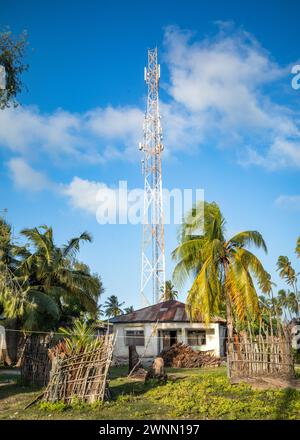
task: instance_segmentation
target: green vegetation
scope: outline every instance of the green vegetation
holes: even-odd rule
[[[10,106],[11,104],[17,106],[16,95],[22,91],[24,87],[21,78],[22,73],[28,69],[28,65],[23,62],[24,57],[27,44],[27,35],[25,31],[17,37],[13,36],[9,29],[0,32],[0,65],[5,67],[6,75],[6,90],[0,90],[0,110]]]
[[[95,330],[93,324],[92,326],[85,322],[83,322],[78,318],[74,320],[72,327],[68,328],[59,328],[59,332],[64,336],[64,341],[66,348],[66,353],[72,354],[77,353],[81,353],[86,349],[93,350],[101,347],[103,340],[95,338]]]
[[[172,300],[176,300],[178,297],[178,292],[176,289],[175,291],[175,287],[170,279],[165,282],[165,289],[163,289],[163,285],[160,290],[163,295],[163,300],[165,301]]]
[[[224,368],[206,370],[196,369],[168,369],[169,379],[165,385],[159,385],[154,381],[150,381],[146,384],[131,380],[126,377],[127,367],[110,368],[110,387],[112,394],[112,400],[103,404],[87,405],[74,401],[72,407],[59,403],[52,404],[46,403],[40,403],[24,411],[25,406],[39,394],[40,390],[23,386],[15,380],[11,383],[4,385],[0,383],[0,419],[145,419],[166,419],[170,418],[187,419],[300,419],[300,390],[288,389],[281,389],[255,390],[246,384],[230,385]],[[14,376],[9,376],[11,381]]]
[[[170,416],[176,418],[180,417],[208,419],[300,419],[300,390],[289,389],[273,390],[255,390],[248,384],[231,385],[226,377],[222,373],[216,374],[207,373],[200,376],[193,376],[188,380],[180,381],[174,384],[169,383],[163,388],[152,390],[147,395],[153,399],[157,399],[160,403],[165,404],[172,408]]]
[[[72,238],[64,245],[60,247],[55,244],[52,228],[47,226],[22,230],[21,235],[26,241],[25,245],[19,246],[12,240],[11,228],[4,219],[0,219],[0,304],[6,317],[17,320],[17,328],[27,330],[47,331],[57,329],[59,325],[66,325],[72,322],[74,317],[97,317],[97,304],[103,289],[100,277],[96,274],[91,274],[88,266],[78,261],[76,257],[83,242],[91,242],[91,237],[86,231],[78,237]]]
[[[287,311],[289,314],[289,319],[291,319],[295,316],[299,316],[300,307],[299,302],[300,302],[298,288],[298,277],[299,275],[292,266],[291,262],[287,256],[279,256],[277,263],[277,270],[281,278],[284,279],[288,286],[291,290],[286,291],[282,288],[278,293],[278,298],[279,304],[283,311],[285,320],[287,321]],[[297,257],[300,258],[300,237],[299,237],[296,244],[295,252]]]
[[[250,245],[262,249],[266,252],[267,248],[262,236],[258,231],[242,231],[229,239],[225,238],[225,220],[217,204],[205,202],[200,202],[188,215],[182,226],[179,246],[173,251],[173,257],[177,262],[174,272],[174,279],[181,284],[190,276],[194,276],[194,281],[187,298],[187,304],[192,318],[197,317],[198,313],[208,322],[211,317],[219,314],[225,307],[229,337],[233,336],[233,319],[235,315],[240,322],[257,316],[259,312],[258,297],[254,283],[255,279],[263,293],[270,291],[270,277],[257,257],[247,249]],[[195,215],[204,210],[204,222],[201,215]],[[202,235],[196,232],[200,229],[204,231]]]
[[[120,304],[116,295],[111,295],[106,301],[104,305],[106,318],[107,317],[115,317],[120,315],[124,312],[123,311],[121,308],[124,304],[124,302],[121,303]]]

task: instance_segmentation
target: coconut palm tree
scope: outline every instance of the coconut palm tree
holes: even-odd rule
[[[288,295],[288,308],[292,318],[294,314],[295,315],[298,316],[299,314],[299,303],[295,293],[290,291]]]
[[[279,271],[279,274],[281,278],[285,279],[288,285],[294,287],[297,280],[296,273],[294,269],[291,264],[290,260],[285,256],[281,256],[278,258],[277,265],[277,271]]]
[[[134,310],[133,306],[128,306],[130,307],[126,307],[124,310],[125,313],[128,314],[133,312]]]
[[[191,276],[194,280],[187,298],[187,308],[192,319],[200,313],[207,323],[213,315],[219,313],[221,305],[225,302],[228,331],[229,339],[233,334],[233,313],[241,322],[248,315],[256,316],[259,312],[258,298],[254,283],[255,278],[264,294],[270,290],[270,277],[257,257],[246,248],[252,245],[267,252],[267,247],[260,233],[256,231],[243,231],[228,239],[225,238],[225,220],[217,204],[204,202],[204,216],[200,216],[196,213],[203,212],[203,205],[199,204],[190,211],[181,229],[180,244],[173,252],[173,257],[177,262],[173,275],[175,282],[181,284]],[[204,231],[199,235],[199,229]]]
[[[79,303],[81,308],[92,314],[97,312],[97,300],[103,289],[98,278],[90,274],[88,267],[77,262],[75,257],[79,250],[81,242],[91,242],[91,236],[85,232],[78,237],[70,239],[67,244],[61,247],[55,246],[52,227],[42,226],[40,228],[24,229],[21,233],[29,241],[25,247],[15,249],[15,254],[18,260],[14,273],[15,277],[22,280],[21,290],[8,292],[3,298],[7,317],[16,316],[22,318],[23,328],[31,330],[40,329],[53,329],[59,322],[60,318],[68,304],[75,300]]]
[[[277,261],[277,271],[279,272],[279,276],[285,280],[288,285],[292,287],[293,291],[293,295],[290,295],[290,299],[286,298],[286,303],[285,307],[288,307],[288,303],[293,309],[297,310],[298,315],[300,307],[299,300],[299,296],[297,284],[297,276],[296,272],[287,256],[280,256]],[[300,241],[298,238],[296,250],[296,254],[298,255],[297,250],[299,245],[300,250]],[[295,305],[295,300],[297,304]]]
[[[284,318],[286,322],[287,320],[287,310],[289,310],[289,306],[288,293],[285,289],[280,289],[277,295],[280,306],[281,306],[281,310],[284,315]]]
[[[175,287],[170,279],[165,282],[165,289],[163,289],[163,285],[160,290],[163,295],[163,300],[165,301],[172,300],[176,300],[178,297],[178,292],[176,289],[175,291]]]
[[[115,317],[121,315],[123,312],[121,308],[125,303],[126,302],[119,303],[118,299],[116,295],[111,295],[106,301],[104,304],[105,312],[106,316],[109,317]]]

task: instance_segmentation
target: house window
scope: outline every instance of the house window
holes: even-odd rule
[[[205,330],[189,330],[187,334],[188,338],[188,344],[191,346],[197,346],[206,345],[206,334]]]
[[[144,346],[144,330],[126,330],[125,333],[125,345],[127,346],[131,345],[140,346]]]

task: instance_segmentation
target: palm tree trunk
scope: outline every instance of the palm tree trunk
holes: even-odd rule
[[[296,318],[298,318],[300,309],[299,298],[298,294],[297,279],[294,283],[294,291],[296,299],[297,305],[297,313],[296,311],[297,315]]]
[[[227,331],[228,343],[232,341],[233,335],[233,321],[232,308],[230,295],[228,289],[227,290],[225,286],[225,293],[226,311]],[[223,261],[223,264],[225,276],[225,281],[228,269],[228,263],[225,261]]]
[[[231,302],[229,294],[226,294],[226,311],[227,329],[228,343],[232,340],[233,336],[233,320],[232,311]]]

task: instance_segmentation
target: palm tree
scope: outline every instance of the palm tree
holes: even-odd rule
[[[290,291],[288,295],[288,306],[291,316],[294,315],[298,316],[299,312],[299,303],[295,293]]]
[[[167,280],[165,283],[165,289],[163,289],[163,285],[160,290],[163,295],[163,300],[165,301],[172,300],[176,300],[178,297],[178,292],[175,288],[171,280]]]
[[[105,315],[108,317],[115,317],[121,315],[123,312],[121,308],[125,303],[126,302],[119,303],[118,299],[116,295],[111,295],[106,301],[104,305],[105,311]]]
[[[77,301],[81,308],[92,314],[96,314],[97,308],[97,301],[102,291],[102,285],[96,276],[91,275],[87,266],[77,262],[75,258],[80,248],[81,242],[91,241],[90,235],[85,232],[78,237],[72,239],[62,247],[55,246],[52,227],[43,226],[39,228],[25,229],[20,233],[29,240],[26,247],[16,248],[15,253],[19,259],[14,274],[23,280],[21,292],[11,292],[3,298],[7,317],[18,316],[23,319],[23,328],[30,330],[51,329],[59,324],[59,320],[68,304]]]
[[[297,303],[296,308],[298,314],[300,307],[299,302],[297,282],[297,275],[288,257],[284,256],[279,256],[277,263],[277,271],[279,271],[280,277],[284,279],[288,285],[292,287],[294,295],[290,297],[290,301],[286,300],[286,308],[288,303],[292,304],[295,310],[295,305],[294,301],[298,302]],[[298,246],[300,250],[300,237],[297,242],[296,252],[298,256]]]
[[[228,332],[228,337],[233,338],[233,313],[237,316],[238,320],[243,321],[247,315],[255,316],[259,313],[258,298],[254,284],[255,278],[264,294],[270,290],[270,277],[257,257],[246,248],[253,245],[267,252],[267,247],[260,233],[256,231],[246,231],[238,233],[229,239],[225,239],[225,221],[217,204],[205,202],[203,219],[198,216],[196,212],[201,212],[203,207],[199,204],[190,211],[181,229],[181,237],[179,246],[173,252],[173,257],[177,262],[174,272],[174,280],[181,284],[192,274],[194,280],[187,299],[187,308],[192,319],[200,313],[206,322],[214,315],[219,313],[221,306],[225,301]],[[202,235],[196,234],[200,227],[204,230]]]
[[[280,306],[282,311],[284,315],[285,321],[287,321],[287,310],[289,310],[289,305],[288,294],[286,290],[282,289],[280,289],[277,295]]]
[[[124,312],[127,314],[132,313],[134,310],[133,306],[130,306],[126,308],[125,307]]]
[[[280,277],[286,280],[287,284],[291,285],[292,287],[295,285],[296,281],[297,280],[295,271],[292,266],[290,260],[285,256],[281,256],[278,258],[277,265],[277,271],[279,271],[279,273]]]

